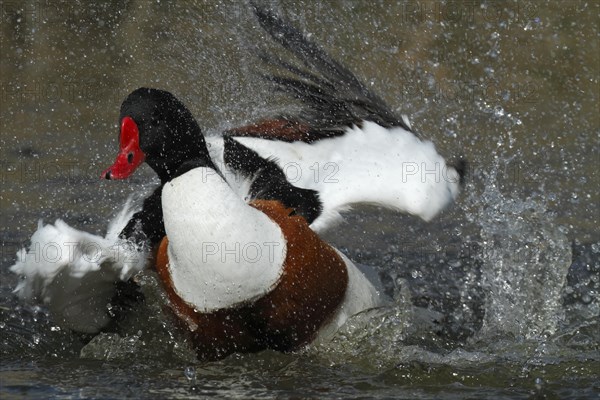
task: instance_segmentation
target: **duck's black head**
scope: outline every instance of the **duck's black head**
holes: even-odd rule
[[[157,89],[145,88],[140,88],[129,94],[121,105],[120,118],[120,148],[115,163],[101,174],[104,179],[123,179],[128,177],[145,161],[158,175],[163,182],[170,180],[181,164],[192,159],[204,159],[209,167],[213,165],[209,155],[203,135],[193,116],[184,104],[169,92]]]

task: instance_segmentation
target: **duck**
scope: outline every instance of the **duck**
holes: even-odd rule
[[[270,11],[254,7],[255,15],[263,29],[290,54],[289,61],[263,54],[265,63],[286,72],[266,77],[276,89],[292,95],[304,105],[301,114],[274,117],[225,131],[222,136],[205,136],[192,113],[173,93],[155,88],[140,88],[128,95],[121,105],[119,121],[119,149],[115,162],[101,174],[102,179],[127,179],[145,162],[160,178],[160,185],[140,203],[127,203],[116,219],[110,223],[106,236],[93,235],[71,228],[62,221],[39,227],[29,249],[23,249],[11,270],[23,278],[15,291],[24,299],[40,301],[48,305],[63,325],[78,332],[99,333],[113,320],[107,311],[124,298],[123,284],[136,288],[135,274],[153,268],[166,293],[177,323],[189,334],[200,358],[218,359],[235,352],[252,352],[267,349],[290,351],[330,340],[350,317],[386,303],[380,287],[343,254],[322,239],[321,234],[341,222],[342,214],[358,204],[374,204],[430,220],[458,197],[464,174],[464,163],[448,164],[431,143],[413,131],[406,117],[398,116],[347,69],[288,23]],[[77,251],[74,257],[63,258],[56,262],[36,258],[34,249],[51,243],[76,243],[60,250]],[[97,245],[95,258],[86,252],[91,241]],[[100,291],[92,287],[95,282],[103,284]],[[290,176],[290,168],[299,172]],[[315,171],[323,178],[315,179]]]

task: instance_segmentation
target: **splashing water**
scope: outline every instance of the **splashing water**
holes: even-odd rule
[[[500,354],[514,358],[495,346],[502,342],[501,347],[529,343],[516,352],[523,356],[538,348],[538,352],[558,334],[565,321],[563,296],[572,259],[572,248],[564,228],[556,225],[553,215],[542,200],[531,198],[521,199],[513,195],[503,193],[498,182],[500,166],[495,164],[488,173],[482,191],[469,188],[470,195],[465,201],[466,217],[478,230],[478,245],[472,256],[462,260],[466,271],[479,268],[481,273],[473,274],[472,279],[464,280],[464,292],[473,296],[472,285],[478,285],[483,304],[480,328],[473,331],[471,337],[462,344],[446,334],[441,320],[461,320],[461,313],[469,311],[469,304],[463,302],[463,307],[435,309],[416,306],[407,281],[400,278],[399,290],[394,293],[394,302],[389,308],[351,319],[328,347],[319,351],[327,353],[326,360],[336,363],[350,359],[373,366],[383,367],[416,362],[448,365],[461,364],[467,365],[489,363]],[[440,266],[432,261],[424,263],[423,268],[440,270]],[[406,266],[394,262],[387,274]]]
[[[488,176],[483,194],[478,197],[474,213],[466,214],[470,220],[479,224],[482,250],[479,256],[482,263],[482,288],[487,294],[483,324],[478,336],[482,338],[505,334],[528,339],[532,339],[554,334],[559,324],[565,318],[561,295],[571,261],[571,246],[563,228],[556,226],[551,215],[541,201],[530,198],[523,200],[502,194],[496,181],[498,167],[496,165]]]
[[[264,41],[247,5],[222,2],[148,2],[132,0],[127,5],[66,3],[57,8],[48,2],[23,1],[3,13],[3,97],[1,121],[3,160],[2,215],[3,262],[0,277],[0,398],[24,397],[149,398],[225,397],[230,398],[598,398],[600,362],[600,244],[598,240],[598,143],[597,92],[598,58],[592,38],[597,37],[598,2],[378,2],[269,2],[378,91],[400,113],[408,114],[416,127],[448,156],[461,154],[490,173],[484,179],[472,180],[455,205],[430,224],[370,209],[334,234],[352,260],[377,267],[393,300],[389,307],[354,317],[328,346],[289,355],[272,352],[233,356],[218,362],[199,362],[184,335],[175,328],[166,300],[153,276],[138,277],[145,300],[121,324],[117,333],[103,333],[89,342],[65,329],[58,330],[47,308],[20,304],[11,292],[17,282],[8,271],[17,249],[29,238],[36,220],[62,218],[91,233],[101,232],[113,207],[153,176],[148,168],[128,182],[97,185],[97,173],[114,157],[119,106],[125,95],[140,85],[161,87],[181,96],[210,133],[296,109],[283,95],[275,97],[258,76],[265,73],[255,59]],[[447,10],[457,10],[458,19],[448,19]],[[502,176],[504,166],[520,176]],[[555,221],[569,227],[568,234]]]

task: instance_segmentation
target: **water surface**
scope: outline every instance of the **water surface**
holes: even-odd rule
[[[599,196],[599,93],[598,4],[594,2],[340,2],[277,2],[274,6],[376,90],[447,157],[462,156],[471,161],[467,185],[457,204],[429,224],[368,206],[349,214],[346,224],[325,236],[354,260],[377,268],[394,303],[389,308],[357,317],[329,345],[293,354],[266,353],[232,356],[220,362],[197,362],[182,337],[172,329],[163,299],[151,273],[141,279],[147,299],[118,334],[103,334],[90,341],[59,328],[43,306],[20,304],[11,292],[17,280],[8,270],[18,249],[27,244],[40,218],[50,222],[59,217],[86,231],[103,234],[107,221],[131,193],[149,189],[156,180],[146,166],[128,182],[100,181],[97,177],[116,155],[118,106],[127,94],[141,85],[167,89],[185,101],[208,134],[293,108],[287,99],[272,95],[257,75],[263,69],[255,55],[258,49],[279,51],[262,33],[247,6],[218,2],[178,3],[138,0],[121,4],[35,1],[2,4],[0,141],[2,166],[1,214],[2,258],[0,269],[0,397],[184,398],[211,395],[230,398],[597,398],[600,366],[599,287],[600,283]]]

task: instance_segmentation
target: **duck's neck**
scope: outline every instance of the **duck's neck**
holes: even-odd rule
[[[148,157],[146,161],[151,168],[156,172],[162,183],[168,182],[176,176],[181,173],[180,169],[194,159],[195,166],[203,166],[215,169],[216,168],[210,156],[204,137],[200,128],[195,120],[189,112],[185,112],[178,121],[178,124],[174,127],[169,139],[155,157]]]

